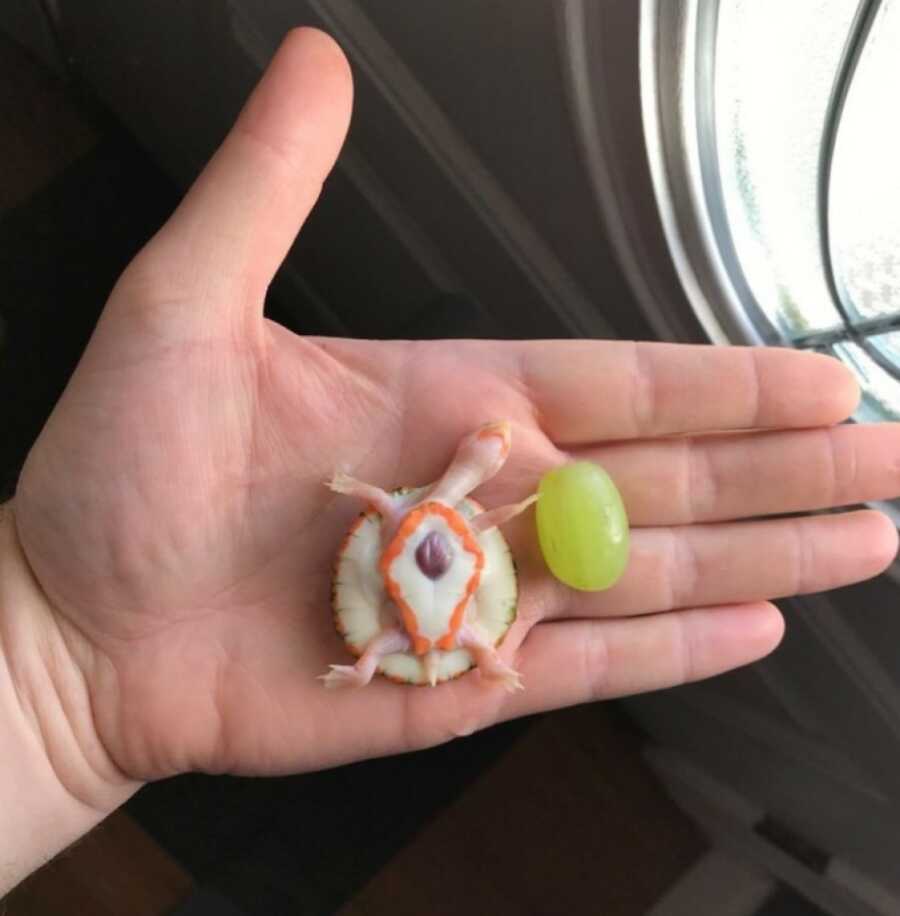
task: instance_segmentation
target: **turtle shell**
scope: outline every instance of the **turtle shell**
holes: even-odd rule
[[[349,531],[338,555],[333,582],[333,603],[336,626],[353,654],[361,655],[367,643],[382,630],[404,622],[404,608],[386,591],[383,558],[381,538],[381,518],[374,510],[360,515]],[[476,584],[463,609],[467,620],[475,620],[494,645],[499,645],[516,616],[517,592],[516,570],[510,549],[498,528],[477,535],[468,528],[468,536],[477,543],[473,552],[479,554]],[[377,670],[389,678],[403,683],[426,684],[426,679],[421,655],[411,650],[384,656]],[[475,662],[467,650],[457,648],[436,648],[438,655],[437,675],[440,682],[464,674]],[[467,498],[457,505],[455,513],[467,520],[483,510],[477,502]],[[395,492],[412,507],[424,493],[424,489]],[[436,638],[418,646],[420,652],[426,648],[439,646],[441,641]],[[430,635],[436,637],[441,630],[438,626]]]

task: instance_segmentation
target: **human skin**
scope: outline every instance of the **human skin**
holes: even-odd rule
[[[523,714],[677,685],[753,662],[777,647],[785,623],[770,599],[844,585],[882,572],[896,554],[897,530],[878,511],[802,514],[900,495],[900,427],[838,424],[855,409],[860,392],[849,372],[834,359],[785,349],[712,347],[614,341],[373,341],[300,337],[263,318],[265,290],[320,192],[345,136],[353,96],[348,65],[335,44],[320,32],[299,29],[288,35],[234,127],[177,210],[117,282],[80,364],[27,459],[15,496],[0,515],[0,812],[0,893],[89,829],[146,782],[186,771],[266,775],[294,773],[430,746]],[[512,694],[483,684],[475,673],[433,689],[402,687],[379,678],[363,690],[327,691],[316,677],[344,650],[329,611],[329,573],[334,553],[358,507],[324,487],[336,468],[383,487],[429,481],[443,469],[462,435],[496,416],[510,419],[516,446],[506,466],[478,495],[487,506],[514,503],[531,493],[544,470],[569,459],[598,460],[618,483],[632,524],[630,566],[616,586],[600,594],[576,593],[552,579],[541,561],[530,512],[504,528],[520,568],[520,614],[503,645],[502,656],[520,672],[528,689]]]

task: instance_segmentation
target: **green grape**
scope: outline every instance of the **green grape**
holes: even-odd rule
[[[590,591],[606,589],[615,583],[624,571],[628,559],[629,537],[628,520],[620,494],[609,475],[600,466],[583,460],[548,471],[539,483],[536,519],[540,548],[548,566],[556,578],[575,589]]]

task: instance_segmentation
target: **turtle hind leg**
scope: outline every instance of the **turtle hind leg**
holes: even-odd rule
[[[384,656],[397,652],[406,651],[410,645],[410,640],[406,633],[393,627],[377,635],[368,643],[362,655],[354,665],[331,665],[329,673],[317,676],[327,688],[350,687],[362,687],[370,683],[379,663]]]
[[[473,657],[481,677],[486,683],[502,685],[510,694],[524,688],[520,674],[503,661],[496,649],[474,624],[463,624],[456,641],[459,647],[467,649]]]
[[[318,676],[326,688],[353,687],[362,687],[369,683],[374,672],[366,674],[356,665],[331,665],[328,674]]]

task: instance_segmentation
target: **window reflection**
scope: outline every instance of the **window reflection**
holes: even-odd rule
[[[743,271],[760,306],[788,338],[841,325],[843,321],[833,303],[825,278],[819,227],[818,188],[820,148],[833,82],[857,6],[856,0],[723,0],[719,8],[715,79],[716,140],[724,201],[734,242]]]
[[[861,405],[856,415],[856,420],[868,422],[900,419],[900,389],[895,379],[873,360],[863,348],[854,343],[841,343],[834,346],[834,354],[846,362],[856,375],[863,393]],[[900,365],[900,333],[892,332],[871,338],[872,343],[886,353],[892,353],[892,359]]]
[[[721,0],[718,15],[714,87],[716,148],[722,195],[734,246],[754,299],[785,337],[796,345],[830,352],[849,363],[865,392],[857,420],[900,419],[900,125],[893,98],[900,79],[900,0],[798,0],[789,4],[771,0]]]
[[[896,93],[900,78],[900,4],[894,0],[883,0],[860,56],[848,93],[839,125],[832,166],[829,196],[829,231],[835,276],[851,317],[871,318],[900,311],[900,122],[896,114]]]

